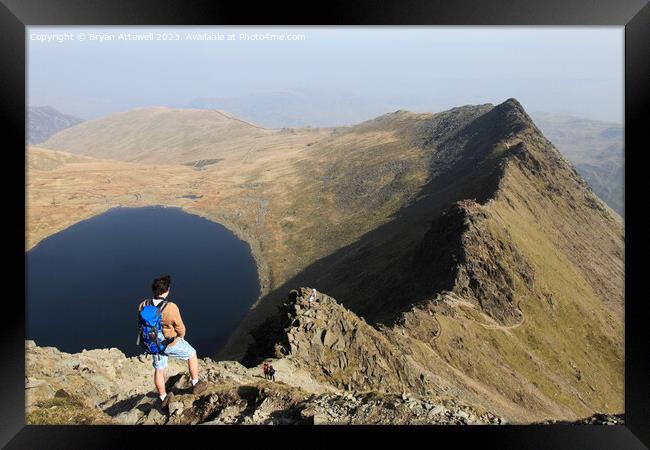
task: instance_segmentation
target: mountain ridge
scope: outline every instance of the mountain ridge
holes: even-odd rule
[[[586,257],[583,242],[576,243],[572,236],[557,235],[559,248],[544,236],[570,224],[585,237],[593,235],[592,225],[613,237],[622,232],[622,225],[590,190],[584,181],[532,124],[515,102],[495,111],[494,116],[501,122],[512,119],[513,128],[504,128],[506,139],[486,148],[474,145],[483,141],[479,132],[466,142],[473,165],[482,158],[488,158],[482,186],[492,185],[492,191],[469,184],[470,191],[482,193],[482,199],[462,201],[445,214],[452,216],[455,207],[457,219],[435,223],[429,232],[440,239],[433,249],[450,248],[432,258],[435,263],[448,257],[450,269],[440,269],[443,274],[453,273],[448,284],[433,288],[425,265],[407,248],[422,249],[426,239],[420,245],[413,237],[423,206],[411,205],[412,213],[403,213],[402,226],[388,225],[370,233],[371,248],[364,244],[365,235],[355,244],[328,257],[281,287],[277,295],[295,285],[313,285],[337,297],[350,309],[373,323],[390,325],[420,313],[409,311],[421,304],[444,313],[452,312],[443,300],[447,289],[496,323],[470,339],[502,329],[506,332],[527,317],[526,328],[536,327],[522,334],[550,339],[565,343],[565,355],[546,354],[545,347],[523,345],[513,354],[493,355],[497,364],[513,365],[523,372],[511,381],[520,387],[527,377],[536,378],[537,387],[527,393],[511,393],[511,401],[523,401],[561,411],[568,406],[584,412],[585,399],[575,402],[568,397],[558,404],[547,397],[560,387],[552,380],[554,371],[575,363],[578,357],[591,372],[589,385],[579,382],[580,398],[585,398],[584,388],[596,403],[604,401],[592,394],[603,389],[620,405],[622,388],[622,307],[623,297],[622,244],[594,248],[595,259]],[[605,341],[591,341],[590,333],[579,335],[552,330],[560,308],[568,308],[569,322],[580,328],[581,314],[594,316],[593,326]],[[566,277],[555,274],[558,267],[581,271],[579,286],[572,287],[565,284]],[[615,387],[595,387],[597,373],[616,375]],[[597,262],[603,255],[617,258],[615,272],[604,272]],[[584,359],[583,348],[606,353],[608,359],[597,363]],[[452,359],[467,372],[480,363],[458,360],[467,349],[465,345]],[[532,254],[526,239],[532,234],[543,239]],[[425,347],[420,357],[425,362],[440,350]],[[419,342],[426,342],[435,324],[430,319]],[[537,203],[546,205],[545,213],[553,217],[553,221],[542,220]],[[579,306],[571,304],[570,296],[577,295],[589,303]],[[412,244],[398,236],[400,229],[409,229]],[[495,372],[494,361],[483,361],[485,373]],[[548,372],[550,377],[532,375],[530,359],[541,373]],[[502,379],[495,379],[489,389],[501,389]],[[584,368],[579,371],[574,379],[584,380],[587,375]],[[253,324],[244,322],[244,329],[254,329]],[[382,263],[383,255],[392,255],[390,260]],[[376,241],[374,234],[384,236],[382,241]],[[273,302],[269,301],[266,306],[266,316]],[[453,166],[453,155],[446,160]],[[444,235],[448,229],[454,238]],[[391,234],[391,226],[399,231]],[[258,340],[248,346],[262,344]],[[428,230],[421,226],[423,236]],[[576,389],[575,383],[566,389]],[[543,228],[534,225],[541,221]],[[425,199],[422,204],[433,204]]]

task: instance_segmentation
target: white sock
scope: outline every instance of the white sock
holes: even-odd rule
[[[193,379],[191,380],[192,384],[192,386],[196,385],[198,383],[199,379],[197,378],[198,379]]]
[[[159,396],[161,401],[164,401],[167,395],[167,393],[163,394],[165,395],[161,395]]]

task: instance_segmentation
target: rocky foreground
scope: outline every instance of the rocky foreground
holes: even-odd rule
[[[560,424],[567,425],[565,424],[586,425],[623,425],[625,422],[625,414],[615,414],[597,413],[589,417],[576,421],[572,422],[566,421],[561,421],[551,420],[542,422],[542,424]]]
[[[397,375],[404,367],[390,367],[395,361],[390,354],[391,347],[382,335],[327,296],[319,294],[315,303],[308,307],[305,300],[308,289],[295,290],[286,304],[288,326],[286,330],[287,355],[268,359],[277,370],[275,382],[264,380],[259,363],[248,368],[234,361],[214,361],[207,357],[200,361],[201,376],[210,382],[209,388],[199,395],[192,395],[185,363],[169,358],[167,389],[175,394],[172,402],[163,411],[153,389],[151,357],[141,356],[128,358],[116,348],[90,350],[70,355],[52,347],[39,347],[32,341],[26,341],[26,386],[27,422],[31,424],[352,424],[501,424],[505,421],[480,407],[470,405],[450,396],[417,394],[407,379],[402,390],[397,387]],[[384,353],[383,359],[360,349],[376,338],[377,355]],[[345,373],[353,373],[348,382],[340,382]],[[340,349],[336,358],[329,357],[332,348]],[[386,378],[384,389],[375,380]]]
[[[247,366],[233,361],[215,361],[207,357],[200,360],[201,376],[209,381],[209,389],[198,395],[193,395],[185,362],[170,358],[167,373],[167,390],[175,394],[167,408],[162,409],[153,387],[151,357],[143,355],[128,358],[116,348],[87,350],[74,354],[64,353],[53,347],[39,347],[32,341],[26,341],[26,419],[29,424],[404,424],[503,424],[510,421],[492,412],[469,394],[450,387],[430,373],[425,373],[393,343],[386,333],[371,326],[328,296],[319,292],[313,304],[307,301],[311,289],[301,288],[291,292],[276,321],[271,321],[257,331],[255,338],[259,345],[252,347],[244,361]],[[619,424],[623,422],[622,416],[598,414],[575,423]],[[276,368],[276,381],[265,380],[260,366],[265,360]],[[557,423],[549,419],[542,423]]]

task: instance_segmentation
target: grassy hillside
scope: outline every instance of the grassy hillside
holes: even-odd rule
[[[162,107],[149,107],[117,114],[89,121],[62,131],[43,143],[43,147],[103,158],[148,163],[173,163],[188,162],[216,158],[241,157],[252,151],[272,149],[276,145],[298,145],[304,143],[318,135],[318,131],[302,130],[298,133],[290,130],[273,130],[261,128],[218,110],[173,109]]]
[[[84,156],[74,155],[67,152],[54,151],[33,146],[26,149],[25,161],[27,170],[47,171],[56,169],[67,164],[81,163],[97,161],[96,159]]]

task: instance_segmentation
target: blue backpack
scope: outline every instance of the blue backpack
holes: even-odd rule
[[[165,338],[162,329],[162,312],[169,302],[163,300],[156,307],[151,299],[145,301],[145,306],[139,311],[139,332],[138,341],[143,349],[148,354],[156,355],[164,353],[167,346],[175,338]]]

